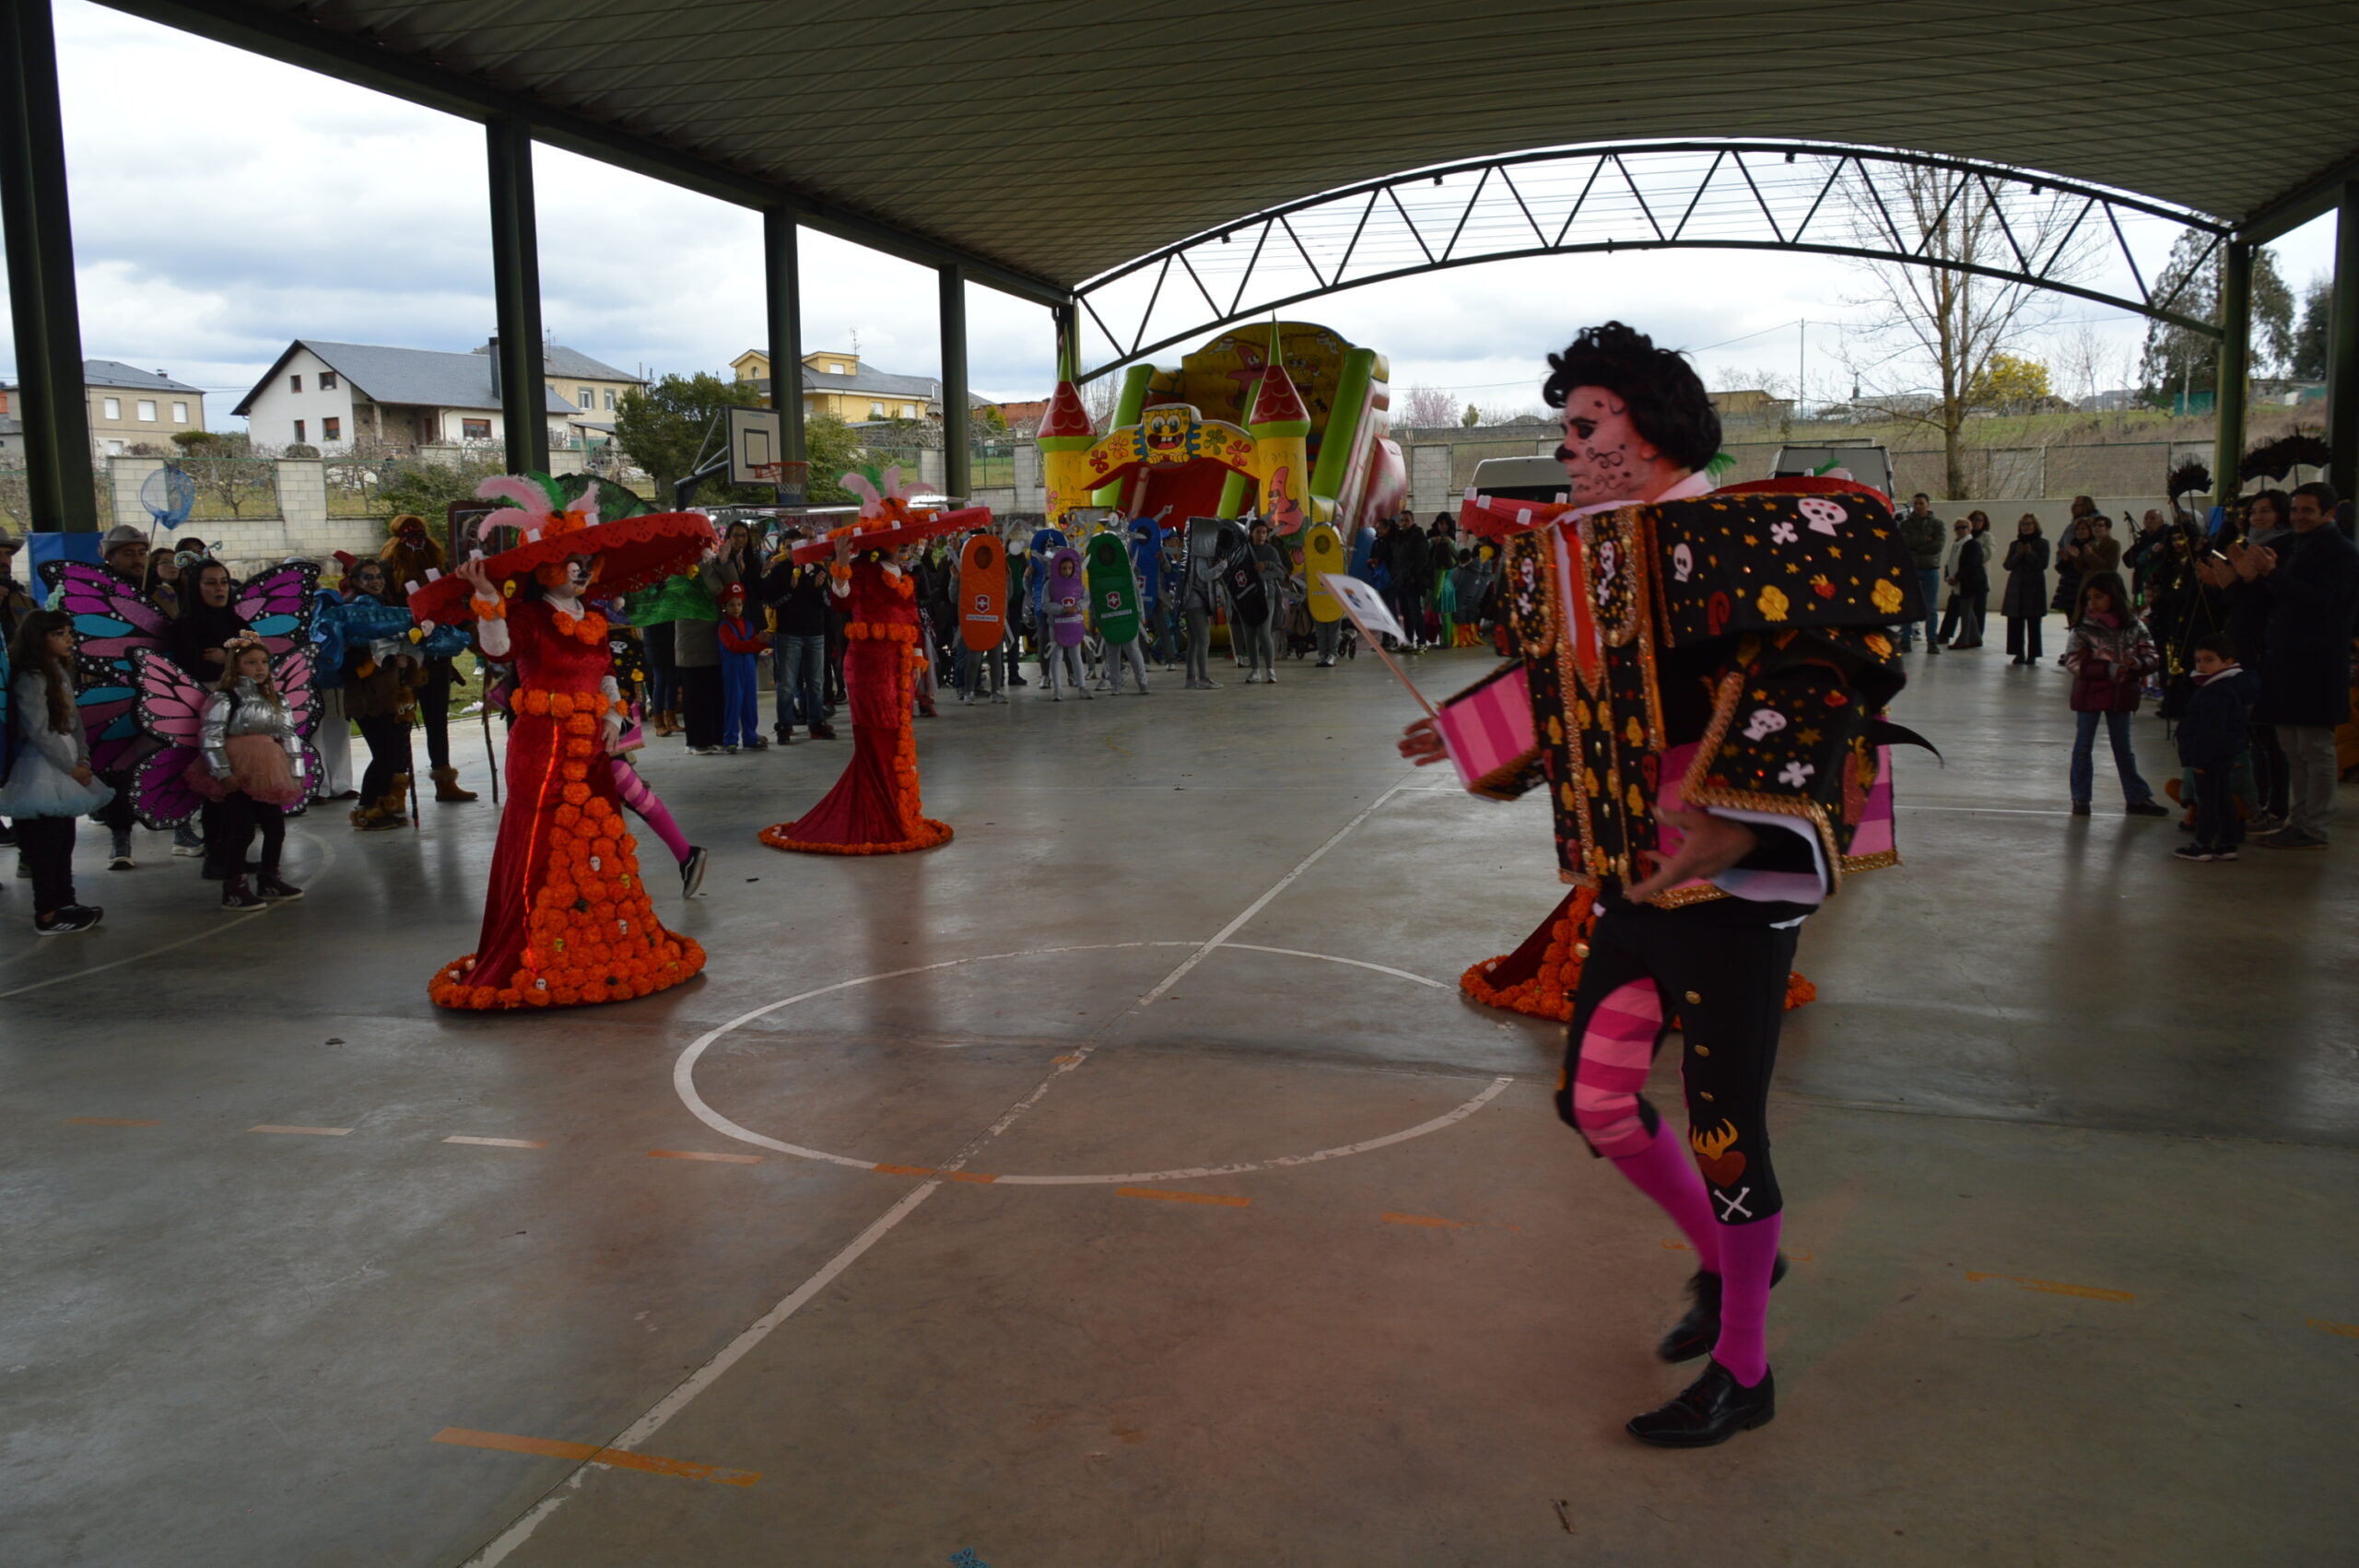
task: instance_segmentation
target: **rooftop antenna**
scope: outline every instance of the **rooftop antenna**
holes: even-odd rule
[[[854,328],[850,331],[851,352],[855,357],[859,354],[860,343],[858,330]]]

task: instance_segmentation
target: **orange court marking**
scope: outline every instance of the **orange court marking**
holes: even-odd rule
[[[1179,1202],[1238,1207],[1250,1206],[1251,1199],[1246,1197],[1199,1193],[1137,1187],[1119,1187],[1115,1195],[1122,1197]]]
[[[337,1137],[347,1136],[354,1129],[261,1124],[246,1129],[251,1133]]]
[[[96,1117],[77,1117],[64,1118],[65,1125],[123,1127],[148,1127],[161,1124],[158,1119]]]
[[[728,1485],[751,1486],[760,1479],[760,1473],[644,1455],[584,1444],[447,1427],[432,1439],[438,1443],[564,1458],[684,1479],[708,1480]]]
[[[1473,1228],[1477,1223],[1453,1220],[1439,1217],[1394,1212],[1384,1212],[1379,1215],[1380,1222],[1404,1225],[1435,1228]]]
[[[1967,1271],[1965,1277],[1968,1282],[1997,1280],[2016,1283],[2019,1287],[2029,1290],[2111,1302],[2129,1302],[2136,1299],[2133,1293],[2070,1284],[1988,1272]]]
[[[699,1162],[745,1164],[760,1163],[763,1156],[737,1153],[654,1150],[649,1152],[649,1157],[663,1158]]]
[[[940,1180],[975,1184],[991,1184],[998,1179],[997,1175],[943,1170],[935,1168],[880,1163],[870,1167],[874,1172],[890,1175],[930,1177]]]
[[[2359,1325],[2343,1324],[2323,1319],[2312,1318],[2306,1320],[2306,1326],[2327,1332],[2346,1337],[2359,1338]]]
[[[547,1141],[464,1135],[452,1135],[441,1141],[447,1143],[477,1146],[537,1150],[547,1147]]]

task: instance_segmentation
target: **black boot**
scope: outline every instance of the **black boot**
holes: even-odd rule
[[[1625,1429],[1644,1443],[1663,1447],[1703,1447],[1720,1444],[1739,1432],[1768,1424],[1775,1413],[1774,1379],[1766,1367],[1760,1382],[1750,1389],[1738,1385],[1731,1374],[1716,1361],[1708,1361],[1705,1373],[1671,1402],[1629,1421]]]
[[[1708,1353],[1717,1342],[1720,1328],[1721,1303],[1721,1276],[1700,1270],[1689,1280],[1685,1290],[1695,1304],[1658,1345],[1658,1359],[1676,1364]],[[1782,1251],[1776,1258],[1771,1282],[1773,1288],[1786,1275],[1788,1264]]]

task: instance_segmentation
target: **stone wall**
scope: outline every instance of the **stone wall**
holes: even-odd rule
[[[290,556],[302,556],[331,567],[334,551],[374,555],[385,539],[382,521],[370,518],[329,518],[323,463],[319,460],[276,460],[274,475],[278,503],[276,516],[193,520],[181,532],[201,537],[214,554],[241,576]],[[113,521],[148,530],[152,521],[139,499],[147,476],[165,466],[162,459],[121,457],[109,460]]]

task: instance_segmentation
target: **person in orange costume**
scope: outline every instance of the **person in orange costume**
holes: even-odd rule
[[[516,664],[517,685],[506,756],[507,790],[476,951],[444,966],[428,984],[431,1000],[443,1007],[485,1011],[622,1000],[679,985],[703,969],[706,954],[695,941],[668,930],[655,919],[622,817],[609,758],[628,720],[612,669],[605,618],[583,603],[583,593],[611,561],[618,589],[669,575],[695,558],[711,541],[710,522],[693,514],[658,514],[597,524],[594,490],[572,504],[536,477],[488,480],[480,494],[521,498],[527,532],[522,544],[487,560],[475,558],[412,596],[413,613],[427,621],[473,616],[484,653]]]

